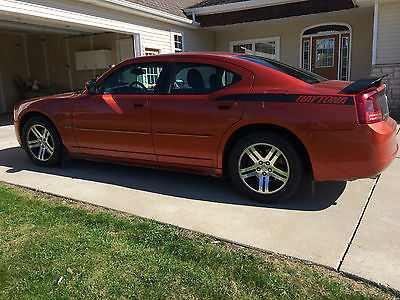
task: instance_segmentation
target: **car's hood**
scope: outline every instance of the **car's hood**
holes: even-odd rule
[[[58,94],[51,95],[38,97],[26,99],[26,100],[19,101],[18,104],[19,105],[26,103],[31,103],[44,100],[55,100],[60,99],[71,98],[82,93],[82,91],[76,91],[72,92],[69,92]]]
[[[18,115],[23,111],[35,103],[43,101],[55,101],[63,99],[63,100],[68,99],[72,99],[81,94],[82,92],[80,91],[78,92],[71,92],[59,94],[40,97],[32,98],[25,100],[20,101],[15,105],[14,110],[14,114],[15,112],[14,118]]]

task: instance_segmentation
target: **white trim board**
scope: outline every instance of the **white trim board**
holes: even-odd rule
[[[374,8],[374,17],[373,36],[372,57],[372,65],[376,65],[377,59],[377,50],[378,38],[379,20],[379,3],[375,3]]]
[[[130,34],[139,33],[144,26],[135,24],[125,21],[119,21],[117,17],[100,17],[90,14],[90,11],[86,12],[85,13],[52,7],[19,0],[0,0],[0,13],[15,14],[43,21],[51,21],[59,23],[68,23],[103,31],[109,31]],[[185,25],[193,28],[193,25],[180,23],[181,26]]]

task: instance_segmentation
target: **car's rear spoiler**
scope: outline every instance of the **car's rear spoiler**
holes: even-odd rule
[[[377,87],[381,86],[382,82],[382,79],[388,75],[384,75],[382,76],[377,77],[375,76],[371,76],[355,81],[351,84],[344,88],[339,94],[356,94],[365,90],[372,87]]]

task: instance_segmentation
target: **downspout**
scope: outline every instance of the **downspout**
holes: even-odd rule
[[[196,22],[196,16],[194,11],[192,11],[192,21],[194,25]]]

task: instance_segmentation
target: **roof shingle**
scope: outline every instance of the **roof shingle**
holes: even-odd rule
[[[155,9],[182,17],[186,17],[186,16],[183,11],[183,9],[194,6],[198,5],[205,1],[197,0],[127,0],[130,2],[137,4]]]
[[[184,8],[194,8],[212,6],[216,5],[229,4],[238,2],[242,2],[247,1],[249,0],[204,0],[202,1],[196,1],[199,2],[192,5],[193,6],[186,7]]]

